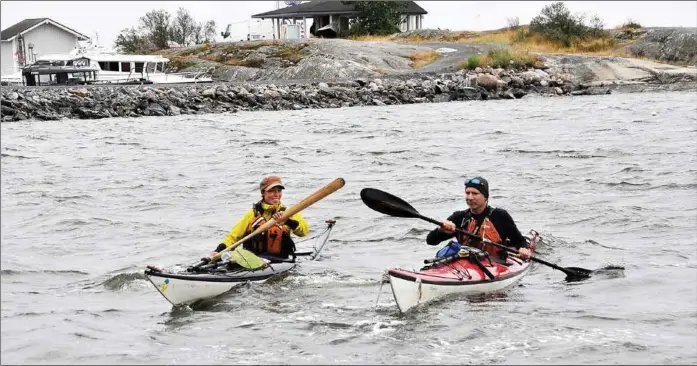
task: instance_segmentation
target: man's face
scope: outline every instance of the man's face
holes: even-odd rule
[[[478,211],[486,207],[486,199],[477,189],[470,187],[466,187],[465,192],[465,197],[468,207],[474,211]]]
[[[263,193],[263,199],[266,203],[271,205],[275,205],[279,203],[282,197],[282,189],[279,187],[273,187]]]

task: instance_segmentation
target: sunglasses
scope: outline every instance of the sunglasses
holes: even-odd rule
[[[477,185],[482,183],[478,178],[475,178],[471,179],[465,180],[464,184],[466,185],[471,183],[472,184],[477,184]]]

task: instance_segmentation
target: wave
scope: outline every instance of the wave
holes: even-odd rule
[[[649,186],[652,184],[648,183],[634,183],[625,181],[622,181],[618,182],[594,182],[595,184],[599,184],[608,186],[613,187],[640,187]]]
[[[261,141],[253,141],[246,144],[245,143],[246,146],[255,145],[264,145],[279,146],[279,144],[277,141],[269,140],[263,140]]]
[[[600,243],[591,239],[587,239],[585,242],[585,243],[590,244],[601,247],[609,249],[620,250],[626,250],[623,248],[617,247],[600,244]]]
[[[371,155],[379,156],[387,154],[396,154],[407,153],[411,151],[409,150],[397,150],[393,151],[371,151],[367,153]]]
[[[644,172],[645,170],[638,167],[626,167],[619,171],[619,173],[632,172]]]
[[[579,158],[583,159],[588,158],[606,158],[607,156],[603,155],[599,155],[585,154],[581,152],[573,150],[535,150],[513,149],[503,149],[498,152],[507,153],[525,154],[546,155],[551,155],[562,158]]]
[[[83,271],[75,270],[8,270],[4,269],[0,271],[0,275],[7,276],[13,276],[27,274],[44,274],[65,275],[88,275],[89,273]]]
[[[72,196],[58,196],[52,197],[58,202],[62,202],[70,200],[86,199],[90,199],[94,198],[90,195],[76,195]]]
[[[697,183],[678,184],[676,183],[669,183],[669,184],[654,186],[650,188],[651,190],[656,189],[663,189],[667,188],[678,189],[690,189],[692,190],[697,188]]]
[[[140,146],[142,144],[135,142],[114,142],[106,141],[105,144],[116,145],[136,146]]]
[[[116,291],[121,290],[128,285],[134,282],[143,280],[147,280],[143,272],[132,272],[130,273],[122,273],[114,276],[100,283],[104,287],[109,290]],[[93,287],[89,286],[85,288]]]
[[[0,157],[4,158],[8,157],[10,158],[23,159],[34,159],[34,157],[29,157],[21,155],[14,155],[5,153],[2,153],[1,152]]]

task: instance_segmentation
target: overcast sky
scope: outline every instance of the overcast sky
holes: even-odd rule
[[[218,28],[218,39],[228,23],[233,23],[232,39],[246,37],[248,21],[251,15],[276,9],[277,1],[75,1],[2,1],[0,5],[1,22],[0,26],[4,29],[24,19],[47,17],[89,36],[99,35],[99,43],[110,48],[122,29],[138,25],[138,18],[150,10],[166,9],[174,16],[178,7],[186,7],[197,21],[215,20]],[[518,16],[521,24],[526,24],[546,5],[553,1],[417,1],[428,13],[424,18],[424,28],[436,28],[456,30],[484,30],[501,28],[507,25],[507,18]],[[697,1],[565,1],[567,7],[574,13],[584,13],[590,16],[596,14],[603,19],[607,29],[624,23],[629,18],[645,26],[668,26],[697,27]]]

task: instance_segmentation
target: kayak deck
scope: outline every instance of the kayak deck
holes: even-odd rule
[[[483,293],[495,291],[505,288],[515,283],[524,277],[531,267],[531,262],[510,256],[505,261],[492,259],[481,251],[473,248],[463,247],[469,253],[465,257],[455,256],[448,258],[436,259],[434,264],[425,267],[417,271],[407,270],[396,267],[387,271],[393,295],[400,311],[405,312],[417,306],[453,293],[466,294]],[[532,231],[528,239],[530,248],[533,253],[539,238],[536,232]]]

